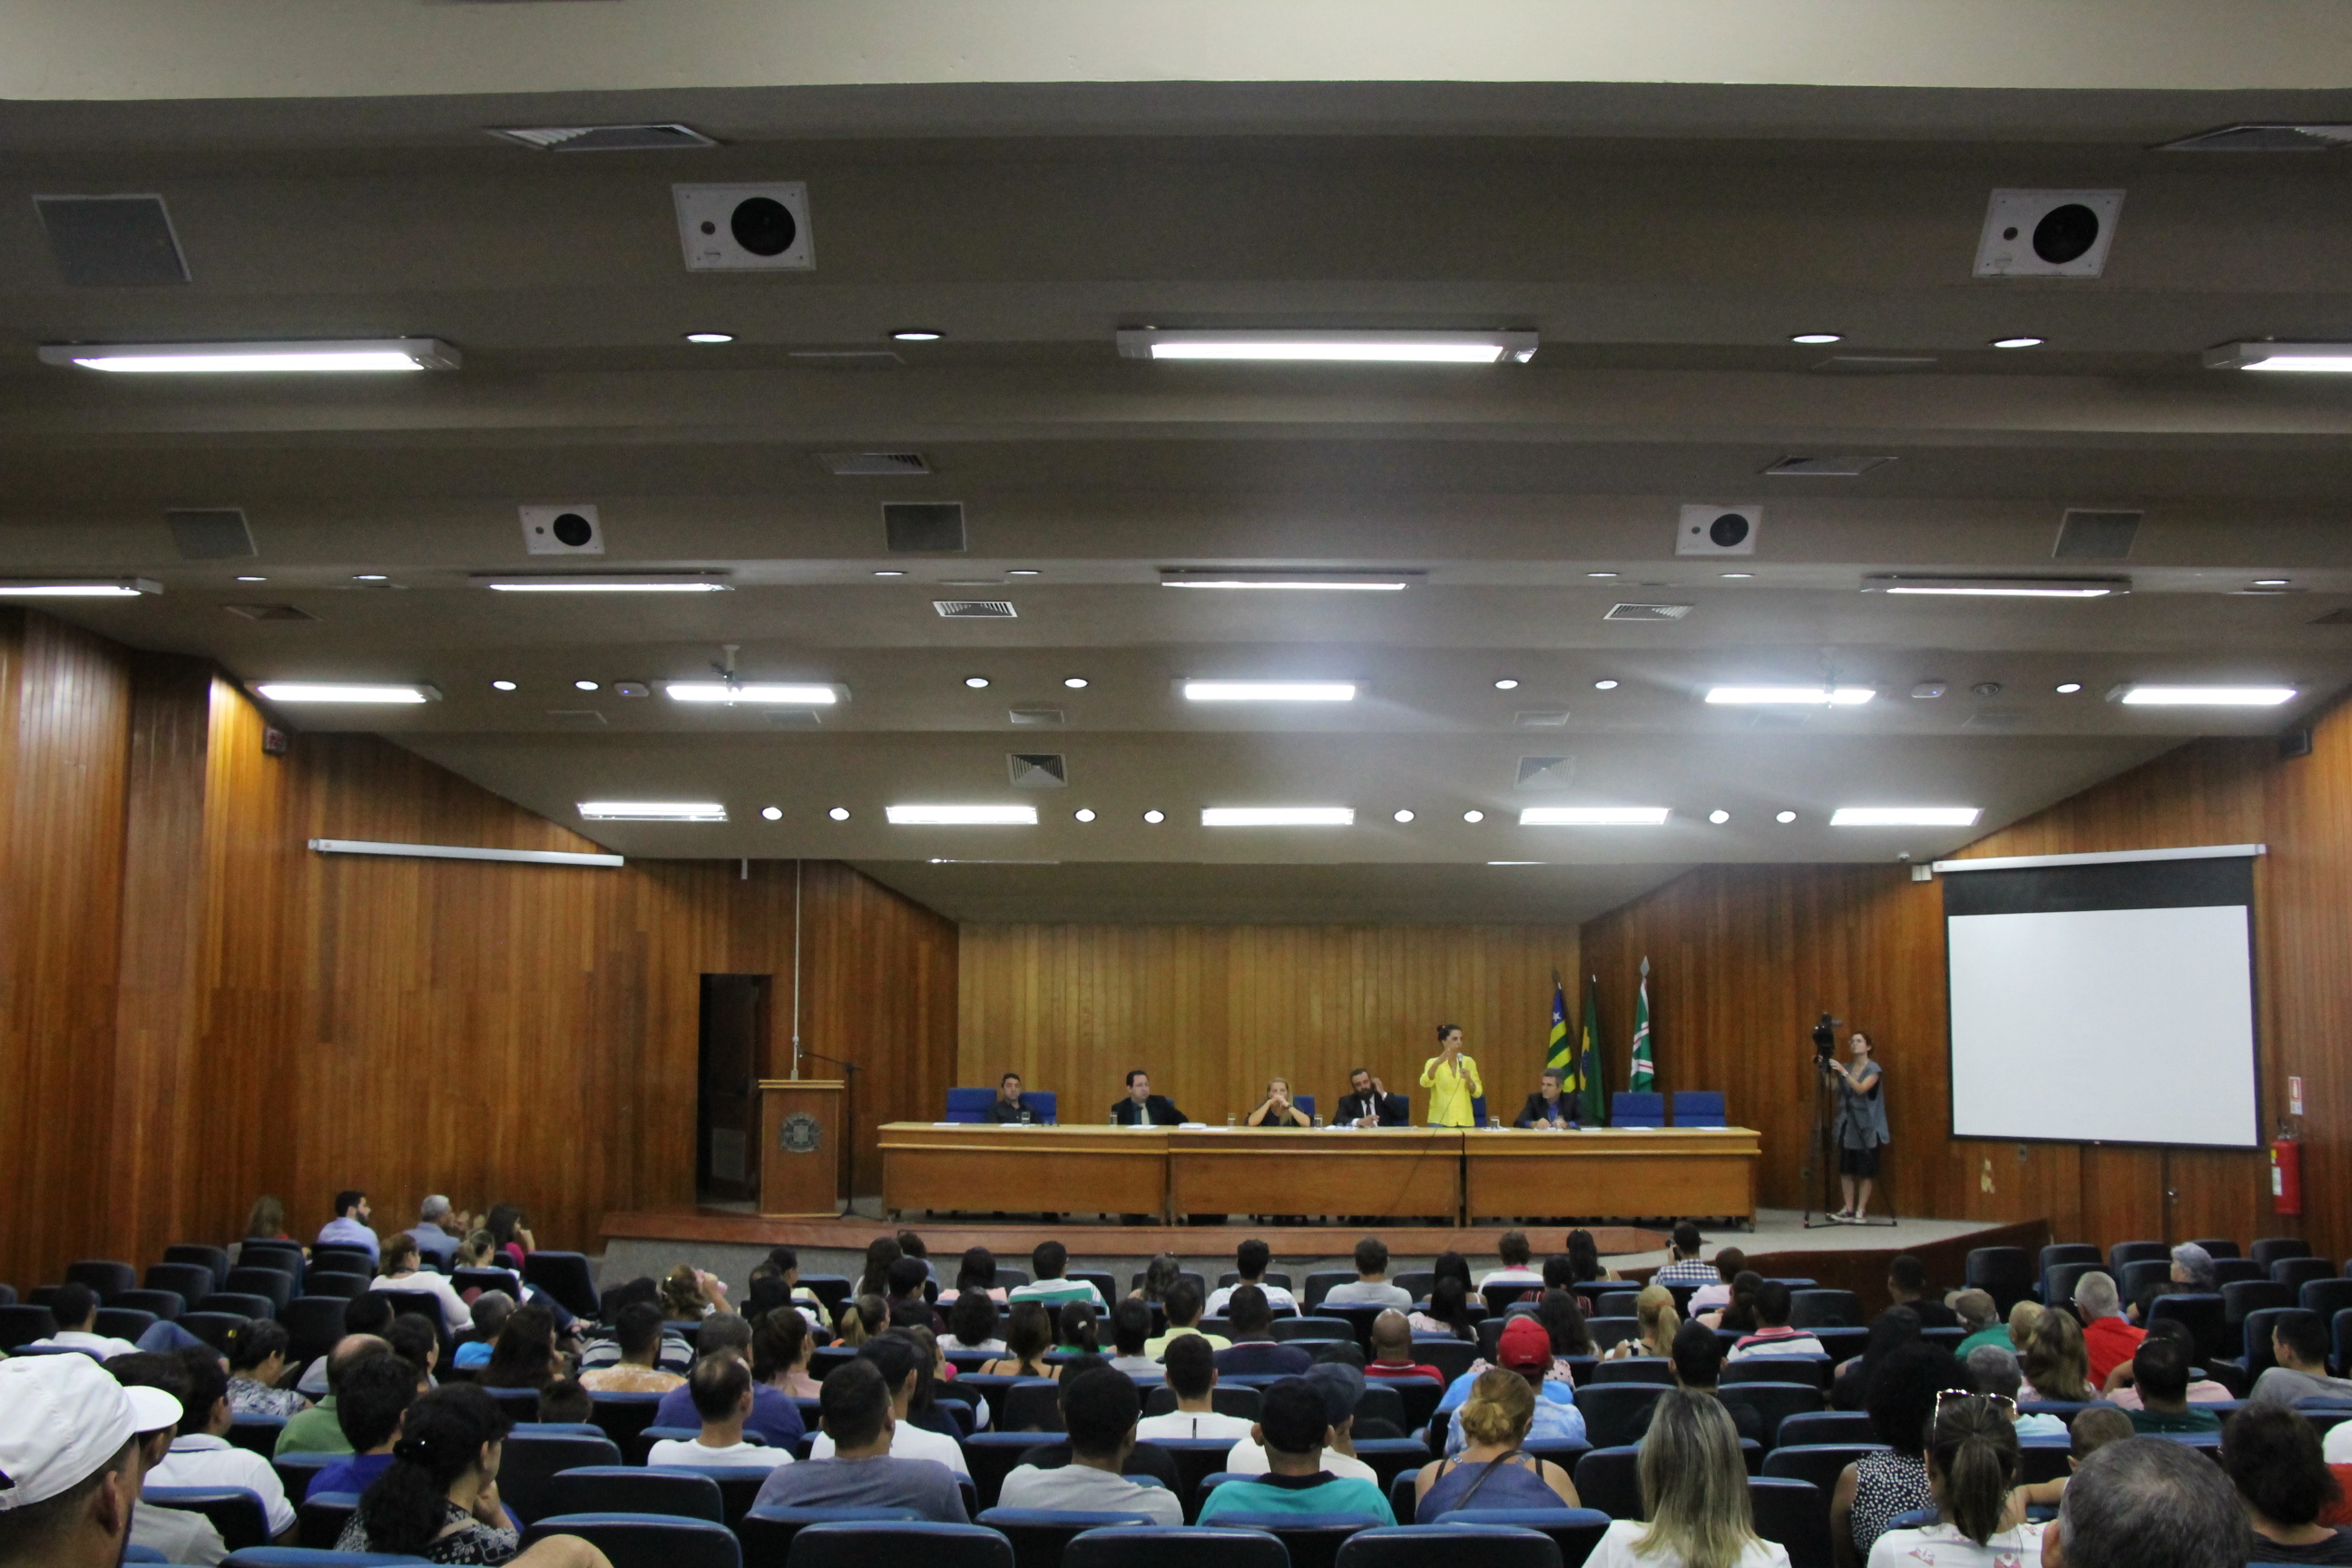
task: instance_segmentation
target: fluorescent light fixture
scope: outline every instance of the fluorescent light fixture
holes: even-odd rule
[[[1353,826],[1355,812],[1350,807],[1311,806],[1304,807],[1245,807],[1202,808],[1201,823],[1203,827],[1285,826]]]
[[[1875,697],[1874,689],[1864,687],[1725,686],[1709,689],[1705,700],[1714,705],[1780,705],[1853,706],[1867,703]]]
[[[1831,818],[1832,826],[1973,826],[1980,815],[1979,808],[1951,806],[1894,806],[1879,807],[1850,806],[1835,808]]]
[[[2352,374],[2352,342],[2240,342],[2207,350],[2203,357],[2206,367],[2260,371],[2323,374]]]
[[[160,583],[142,578],[79,580],[67,579],[27,580],[0,580],[0,596],[113,598],[159,594],[163,591]]]
[[[897,805],[885,806],[887,823],[901,826],[1034,826],[1038,820],[1034,805]]]
[[[1669,808],[1659,806],[1550,806],[1523,808],[1518,816],[1520,826],[1660,826],[1669,818]]]
[[[2267,707],[2284,704],[2297,696],[2297,689],[2287,687],[2253,686],[2180,686],[2129,685],[2117,687],[2109,693],[2110,699],[2126,705],[2168,706],[2224,706]]]
[[[2089,599],[2132,592],[2128,578],[2027,578],[1929,576],[1884,574],[1864,577],[1861,590],[1893,595]]]
[[[463,359],[457,349],[432,337],[362,340],[233,342],[98,344],[44,344],[37,351],[42,363],[133,374],[364,373],[457,369]]]
[[[599,801],[577,803],[577,810],[583,820],[720,822],[729,820],[724,804],[705,803]]]
[[[1142,359],[1324,363],[1450,364],[1491,364],[1503,362],[1524,363],[1533,357],[1538,343],[1535,331],[1442,331],[1370,330],[1120,330],[1116,338],[1121,357]]]
[[[251,689],[265,700],[280,703],[325,703],[414,705],[439,700],[440,693],[432,686],[421,684],[349,684],[270,681],[255,684]]]
[[[503,593],[711,593],[730,591],[730,585],[717,574],[552,574],[539,576],[510,574],[480,574],[474,579],[490,591]]]
[[[1250,569],[1163,569],[1160,585],[1169,588],[1285,591],[1403,592],[1422,574],[1300,570],[1293,571]]]
[[[926,342],[942,341],[946,334],[940,331],[933,329],[908,328],[893,331],[889,335],[894,341],[912,342]]]
[[[1298,682],[1234,680],[1188,680],[1181,682],[1181,693],[1186,700],[1200,702],[1270,701],[1289,702],[1341,702],[1354,700],[1358,689],[1353,682]]]
[[[715,682],[668,682],[663,689],[671,700],[686,702],[729,704],[745,702],[803,706],[830,706],[841,700],[845,689],[830,684],[736,684]]]
[[[734,342],[733,334],[713,331],[696,331],[684,334],[686,342],[697,344],[726,344]]]

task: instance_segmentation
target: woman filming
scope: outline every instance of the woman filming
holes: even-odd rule
[[[1849,1039],[1851,1065],[1837,1062],[1833,1056],[1822,1058],[1823,1069],[1836,1075],[1838,1100],[1835,1122],[1843,1208],[1829,1217],[1842,1223],[1864,1223],[1880,1160],[1880,1149],[1890,1142],[1883,1090],[1883,1070],[1874,1058],[1872,1042],[1866,1034],[1857,1029]]]

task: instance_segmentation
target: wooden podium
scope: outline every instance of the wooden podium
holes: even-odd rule
[[[771,1216],[835,1216],[841,1209],[844,1173],[845,1085],[840,1080],[786,1079],[760,1081],[761,1138],[760,1213]]]

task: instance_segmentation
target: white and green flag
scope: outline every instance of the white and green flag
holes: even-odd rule
[[[1647,985],[1649,962],[1645,956],[1641,964],[1641,975],[1633,1039],[1628,1089],[1633,1092],[1653,1092],[1654,1084],[1651,1018]]]

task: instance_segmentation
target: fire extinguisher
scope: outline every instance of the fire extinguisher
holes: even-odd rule
[[[2269,1146],[2273,1209],[2276,1215],[2299,1216],[2303,1212],[2303,1193],[2300,1144],[2290,1123],[2282,1121],[2277,1135]]]

